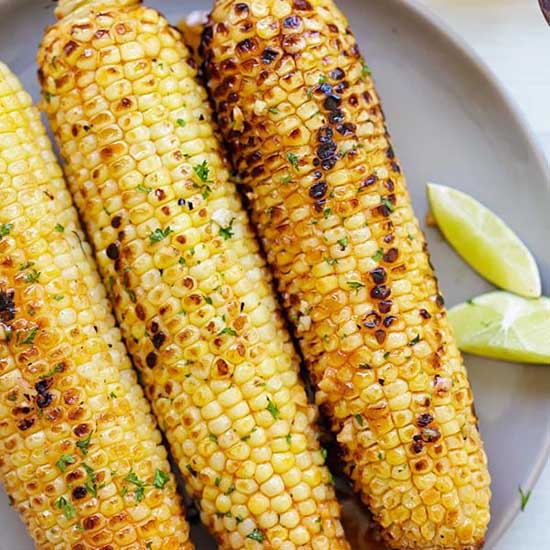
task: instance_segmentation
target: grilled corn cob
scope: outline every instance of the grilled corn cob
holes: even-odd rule
[[[413,212],[403,175],[386,130],[382,110],[367,66],[346,21],[331,0],[282,0],[234,1],[217,1],[203,37],[205,73],[222,131],[243,183],[249,186],[253,215],[317,390],[317,403],[327,411],[344,453],[348,474],[381,525],[391,548],[438,549],[481,548],[489,517],[490,481],[466,372],[446,319],[444,304],[427,254],[425,241]]]
[[[0,477],[16,509],[20,512],[38,548],[45,550],[130,549],[192,549],[186,524],[158,430],[121,341],[89,249],[83,238],[72,202],[36,109],[31,106],[31,99],[5,65],[0,63],[0,276]]]
[[[276,305],[270,279],[220,151],[204,90],[198,85],[189,55],[179,36],[156,11],[138,6],[136,1],[121,9],[115,2],[88,2],[72,14],[68,2],[60,1],[58,11],[61,19],[46,35],[39,54],[45,109],[64,158],[71,189],[95,246],[100,269],[106,281],[126,341],[183,474],[188,490],[199,503],[202,519],[225,549],[346,549],[337,505],[315,429],[316,409],[309,404],[298,376],[298,359]]]

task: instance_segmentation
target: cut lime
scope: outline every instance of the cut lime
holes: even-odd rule
[[[449,312],[449,319],[454,329],[458,345],[461,350],[478,355],[516,362],[550,364],[550,298],[526,299],[504,291],[497,291],[482,295],[452,308]]]
[[[449,187],[433,184],[427,184],[427,194],[433,216],[446,239],[455,249],[478,273],[497,286],[525,297],[539,297],[541,293],[540,275],[535,261],[531,253],[517,236],[501,219],[472,197]]]

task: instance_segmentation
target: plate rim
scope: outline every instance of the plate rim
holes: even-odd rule
[[[550,191],[550,160],[544,152],[541,143],[532,129],[525,115],[514,98],[488,64],[446,21],[428,6],[415,0],[391,0],[397,9],[405,11],[407,15],[420,20],[425,24],[472,66],[486,82],[489,92],[499,98],[521,134],[540,169],[544,177],[542,182]],[[546,437],[541,447],[540,454],[525,484],[525,490],[532,491],[539,479],[550,458],[550,417],[547,422]],[[509,530],[521,510],[521,504],[519,498],[504,516],[500,527],[491,533],[487,550],[496,549],[496,545]],[[543,366],[538,368],[550,368]]]

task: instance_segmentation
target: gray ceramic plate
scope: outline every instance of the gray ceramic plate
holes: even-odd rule
[[[545,293],[550,293],[550,250],[547,245],[550,232],[550,177],[548,167],[516,109],[486,69],[457,38],[429,13],[402,0],[340,0],[340,5],[350,20],[375,75],[398,152],[402,160],[419,217],[423,219],[427,208],[423,185],[429,180],[457,187],[474,195],[497,212],[514,228],[535,254],[541,269]],[[519,509],[518,487],[531,488],[548,456],[550,445],[550,368],[507,364],[468,356],[467,362],[474,387],[493,480],[492,522],[487,542],[487,549],[494,549],[497,540],[509,526]],[[53,21],[51,0],[0,0],[0,57],[12,67],[36,98],[38,91],[35,75],[34,55],[44,26]],[[437,231],[429,229],[427,233],[434,261],[447,301],[451,305],[491,288],[461,261],[442,240]],[[8,504],[6,496],[0,493],[0,550],[30,550],[32,545]],[[204,0],[151,0],[150,4],[160,9],[175,22],[186,11],[206,8]],[[362,512],[348,500],[345,507],[350,523],[363,525]],[[196,527],[194,537],[200,550],[211,550],[216,546]],[[366,546],[357,542],[354,549]]]

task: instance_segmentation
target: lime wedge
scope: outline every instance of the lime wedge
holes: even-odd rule
[[[550,299],[545,297],[537,299],[526,299],[504,291],[497,291],[482,295],[452,308],[449,312],[449,319],[453,327],[459,348],[464,351],[478,355],[510,361],[530,363],[550,364]]]
[[[427,194],[433,216],[446,239],[473,269],[498,287],[526,297],[539,297],[541,293],[540,275],[535,261],[531,253],[517,236],[501,219],[472,197],[455,189],[435,184],[427,184]]]

